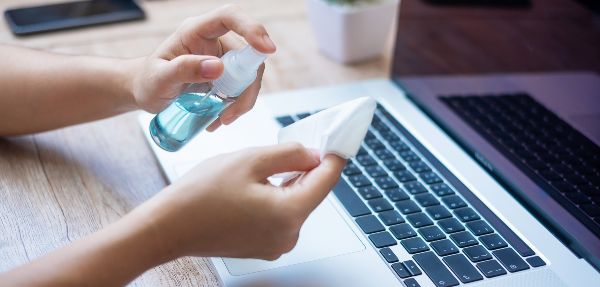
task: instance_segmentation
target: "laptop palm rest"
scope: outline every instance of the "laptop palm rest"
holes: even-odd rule
[[[240,259],[222,258],[230,274],[236,276],[287,266],[323,259],[364,250],[365,246],[347,224],[332,204],[329,199],[323,202],[308,218],[301,230],[299,240],[296,246],[293,250],[274,261],[270,261],[253,259]]]

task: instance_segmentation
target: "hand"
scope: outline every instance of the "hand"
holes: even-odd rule
[[[229,50],[242,48],[244,45],[238,37],[227,32],[232,31],[243,37],[247,43],[260,52],[269,54],[275,52],[276,48],[270,39],[264,26],[243,13],[237,5],[228,5],[200,16],[186,19],[177,30],[160,45],[155,52],[143,60],[133,81],[133,94],[138,107],[153,113],[158,113],[168,105],[186,88],[189,83],[200,83],[215,80],[220,76],[223,70],[223,65],[219,58]],[[258,71],[256,79],[222,115],[206,129],[212,132],[222,124],[229,124],[253,107],[260,88],[264,67],[264,63]]]
[[[187,255],[247,258],[259,258],[273,260],[292,249],[296,244],[301,226],[310,213],[318,206],[337,182],[346,161],[334,155],[328,155],[320,162],[318,154],[295,143],[259,148],[255,148],[212,158],[200,164],[179,181],[172,185],[141,207],[146,209],[144,213],[154,218],[154,228],[164,249],[174,251],[175,257]],[[304,176],[292,184],[282,187],[273,186],[266,180],[271,175],[288,171],[308,171]]]

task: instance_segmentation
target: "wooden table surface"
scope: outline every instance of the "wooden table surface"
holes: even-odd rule
[[[137,124],[134,112],[118,117],[44,133],[14,138],[0,138],[0,272],[34,259],[50,251],[91,233],[116,220],[163,188],[167,183]],[[587,11],[571,0],[535,0],[532,9],[447,8],[427,6],[419,0],[402,0],[396,72],[402,75],[555,70],[592,70],[600,72],[598,21]],[[387,76],[390,69],[391,41],[380,59],[350,66],[342,66],[319,54],[306,18],[304,0],[246,0],[237,2],[251,15],[265,24],[279,51],[267,61],[262,93],[340,83]],[[0,21],[0,42],[65,53],[121,57],[136,57],[148,54],[187,17],[197,15],[220,5],[225,1],[210,0],[141,1],[149,19],[143,21],[48,34],[16,39],[9,31],[4,21]],[[131,284],[142,286],[218,286],[215,272],[205,258],[183,258],[150,270]],[[0,1],[0,10],[15,5],[45,2],[49,0]]]
[[[50,251],[91,233],[116,220],[161,190],[167,183],[139,127],[134,112],[117,117],[44,133],[20,137],[0,139],[0,272],[34,259]],[[237,2],[251,15],[265,24],[279,51],[268,60],[261,93],[347,82],[355,80],[387,76],[388,68],[386,57],[355,66],[342,66],[320,55],[306,18],[304,0],[246,0]],[[187,17],[201,14],[225,2],[215,0],[169,0],[140,2],[148,15],[147,21],[121,24],[19,38],[11,34],[4,20],[0,20],[0,42],[72,54],[86,54],[116,57],[135,57],[147,55]],[[181,259],[152,269],[136,280],[132,285],[145,286],[218,286],[216,276],[207,259],[190,257]],[[13,1],[0,1],[0,10],[19,4],[47,2],[49,0],[33,1],[17,0]]]

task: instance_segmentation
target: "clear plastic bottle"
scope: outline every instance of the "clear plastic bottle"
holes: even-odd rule
[[[203,130],[219,116],[221,112],[237,99],[240,94],[256,79],[256,72],[267,56],[257,51],[249,45],[241,49],[229,51],[221,58],[224,65],[223,74],[217,79],[210,83],[190,84],[180,96],[169,106],[154,117],[150,124],[150,132],[155,143],[163,149],[172,152],[177,151]]]

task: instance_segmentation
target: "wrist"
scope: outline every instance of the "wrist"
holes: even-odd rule
[[[173,237],[174,230],[171,229],[172,225],[168,218],[171,213],[171,208],[169,204],[160,199],[160,194],[158,194],[129,213],[123,220],[122,228],[127,233],[126,240],[134,244],[136,249],[136,253],[145,254],[140,257],[142,265],[147,269],[176,259],[186,254],[176,248],[180,246]]]
[[[120,91],[119,93],[118,91],[120,106],[125,112],[135,110],[139,108],[135,96],[137,83],[139,74],[143,73],[144,57],[139,58],[125,59],[120,60],[122,62],[114,66],[116,78],[116,85]]]

